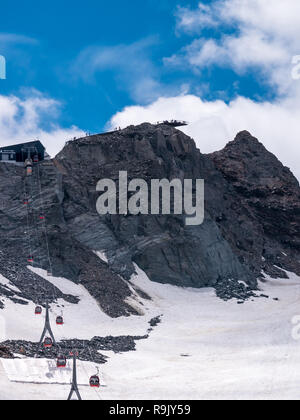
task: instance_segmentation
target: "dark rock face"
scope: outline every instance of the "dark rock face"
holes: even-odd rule
[[[162,315],[160,316],[159,316],[152,318],[149,322],[149,323],[151,327],[155,327],[159,324],[161,323],[161,319]]]
[[[83,284],[99,302],[103,310],[112,317],[125,316],[138,313],[124,301],[132,294],[127,283],[96,256],[92,250],[81,243],[69,231],[64,219],[61,194],[62,176],[51,161],[45,161],[35,166],[32,177],[25,177],[23,167],[2,163],[0,165],[0,230],[1,234],[0,255],[0,274],[10,281],[9,285],[1,285],[0,294],[16,302],[26,304],[30,301],[43,305],[47,299],[51,302],[59,298],[75,304],[79,301],[78,297],[64,294],[50,283],[28,269],[27,259],[29,255],[34,255],[34,266],[50,270],[57,276],[63,276],[77,283]],[[23,205],[24,193],[30,197],[30,206]],[[39,219],[41,212],[46,216],[46,226]],[[48,246],[46,241],[45,228],[48,236]],[[0,308],[5,307],[0,299]],[[50,264],[48,254],[48,247],[50,255]]]
[[[0,358],[5,358],[10,359],[14,357],[13,354],[9,348],[3,345],[0,345]]]
[[[64,277],[84,286],[97,300],[104,311],[112,317],[138,314],[126,299],[132,295],[133,285],[129,282],[136,263],[144,270],[152,281],[190,287],[214,286],[219,296],[225,299],[233,296],[243,300],[252,296],[262,269],[274,276],[285,276],[280,267],[300,274],[299,259],[300,246],[299,223],[300,190],[298,182],[288,170],[254,138],[248,133],[242,133],[222,151],[209,155],[202,155],[192,139],[174,128],[164,125],[144,124],[109,134],[92,136],[69,142],[53,161],[46,161],[35,165],[32,178],[26,180],[23,167],[0,163],[0,271],[19,291],[1,283],[0,296],[21,301],[25,304],[30,300],[43,305],[46,297],[51,301],[60,297],[75,304],[79,297],[66,295],[27,268],[27,257],[31,252],[35,257],[34,265],[50,270],[49,255],[54,275]],[[108,215],[100,216],[95,209],[99,194],[96,190],[97,182],[104,177],[118,181],[119,171],[127,171],[129,180],[140,177],[150,183],[151,179],[205,179],[205,220],[201,226],[186,226],[182,215],[157,216]],[[24,191],[32,197],[28,207],[21,204]],[[41,209],[46,216],[47,244],[44,224],[38,220]],[[108,264],[97,257],[96,251],[106,252]],[[142,298],[149,298],[142,290],[136,289],[135,293]]]
[[[75,348],[78,352],[78,360],[89,361],[96,363],[106,363],[108,357],[101,354],[100,351],[112,351],[116,353],[135,351],[136,345],[135,341],[147,339],[148,335],[143,336],[124,336],[114,337],[110,336],[106,337],[95,337],[91,340],[79,340],[75,339],[71,340],[63,340],[59,342],[59,354],[63,354],[67,357],[71,358],[70,354]],[[0,357],[13,358],[13,353],[28,357],[49,358],[57,358],[58,350],[54,345],[52,348],[38,350],[38,343],[34,343],[26,341],[19,340],[15,341],[7,341],[0,345]]]
[[[250,266],[252,271],[258,274],[262,270],[274,277],[287,277],[282,269],[300,274],[300,192],[299,183],[288,168],[283,166],[275,156],[266,150],[264,146],[255,138],[245,131],[238,134],[234,141],[230,142],[223,150],[209,155],[228,183],[234,188],[234,194],[236,198],[234,206],[231,210],[230,225],[227,220],[220,220],[218,224],[232,248]]]
[[[256,286],[256,279],[252,272],[239,259],[223,236],[216,222],[215,213],[220,214],[224,206],[224,193],[228,188],[227,182],[208,157],[202,155],[196,147],[194,141],[179,131],[167,126],[153,126],[148,123],[137,127],[131,127],[111,135],[95,136],[78,140],[67,145],[55,160],[55,165],[63,174],[63,191],[62,211],[67,228],[81,244],[95,250],[105,250],[111,268],[128,280],[134,269],[132,262],[136,262],[153,281],[191,287],[215,286],[219,282],[235,279],[243,280],[252,286]],[[141,177],[149,183],[151,179],[195,178],[204,178],[206,182],[206,214],[204,223],[199,226],[186,226],[184,217],[180,215],[161,216],[143,215],[133,216],[109,215],[101,217],[96,213],[96,201],[99,195],[94,188],[100,179],[107,178],[118,181],[119,171],[127,171],[129,180]]]

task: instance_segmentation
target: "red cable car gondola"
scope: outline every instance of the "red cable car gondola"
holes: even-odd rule
[[[56,319],[56,324],[59,325],[63,325],[64,323],[63,317],[62,316],[58,316]]]
[[[38,163],[39,162],[39,158],[38,155],[35,155],[33,159],[34,164],[35,163]]]
[[[35,314],[38,315],[42,314],[42,307],[40,306],[36,306],[35,310]]]
[[[30,256],[28,256],[27,260],[29,263],[33,263],[34,262],[34,258],[31,254]]]
[[[40,220],[45,220],[45,216],[42,214],[40,214],[39,217]]]
[[[94,375],[92,376],[91,377],[89,383],[90,383],[90,387],[99,388],[100,386],[100,379],[98,375]]]
[[[64,355],[60,354],[59,356],[58,354],[57,361],[57,368],[65,368],[67,363],[66,357]]]
[[[51,348],[53,346],[53,342],[51,338],[50,337],[46,337],[44,341],[44,347],[47,348]]]

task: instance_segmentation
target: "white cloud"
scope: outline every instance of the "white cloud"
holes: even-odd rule
[[[213,0],[208,6],[199,1],[198,7],[194,9],[183,7],[178,8],[176,15],[178,20],[177,23],[177,28],[184,31],[197,33],[201,29],[208,27],[213,27],[219,25],[235,26],[239,29],[248,28],[256,28],[271,35],[289,40],[291,39],[295,40],[300,34],[299,20],[300,12],[300,4],[298,0],[287,0],[283,1],[279,0]]]
[[[32,91],[30,96],[23,99],[16,96],[8,96],[0,95],[0,145],[4,146],[33,140],[39,138],[46,148],[48,153],[52,156],[59,152],[64,145],[66,141],[75,136],[78,137],[84,133],[76,127],[63,128],[54,122],[49,123],[49,129],[40,128],[45,121],[49,122],[49,119],[55,121],[58,113],[60,104],[56,101],[45,97],[36,91]]]
[[[149,57],[151,50],[158,42],[157,37],[150,37],[130,44],[126,44],[110,46],[91,46],[84,49],[73,62],[70,69],[73,78],[78,78],[87,83],[95,83],[97,79],[96,77],[99,73],[107,71],[111,72],[112,77],[120,90],[128,91],[133,99],[136,101],[145,103],[153,100],[158,97],[163,89],[163,87],[159,81],[159,76],[156,68]],[[101,85],[101,78],[99,82]]]
[[[220,42],[213,39],[203,40],[196,40],[186,48],[186,50],[190,64],[202,67],[207,65],[218,64],[223,66],[232,67],[239,72],[243,72],[252,66],[260,66],[266,69],[272,69],[272,66],[284,65],[285,63],[289,63],[291,56],[282,43],[280,46],[279,41],[274,49],[273,44],[265,39],[265,35],[261,32],[248,30],[238,37],[232,36],[224,36]]]
[[[11,33],[6,33],[0,32],[0,43],[1,47],[8,45],[14,45],[18,44],[23,45],[33,45],[38,44],[38,41],[34,38],[23,35]]]
[[[298,0],[285,0],[284,2],[280,0],[222,0],[215,3],[221,16],[224,21],[231,22],[232,20],[236,21],[239,27],[255,28],[267,34],[274,39],[283,39],[287,41],[292,41],[294,45],[297,39],[300,35],[299,18],[300,20],[300,4]]]
[[[291,168],[294,173],[300,181],[299,159],[300,139],[299,109],[300,101],[292,98],[278,101],[274,103],[265,102],[259,103],[246,98],[240,97],[227,104],[220,100],[211,102],[203,101],[199,97],[190,95],[168,98],[161,98],[148,106],[130,106],[113,116],[110,122],[111,127],[119,126],[124,127],[133,124],[138,124],[146,121],[154,123],[166,119],[180,119],[189,121],[189,125],[181,130],[193,138],[202,153],[208,153],[223,148],[228,141],[232,140],[239,131],[248,130],[256,137],[287,166]]]
[[[207,27],[213,27],[218,25],[218,20],[214,18],[213,7],[204,4],[199,2],[198,9],[192,10],[189,8],[182,7],[178,7],[176,14],[178,19],[177,24],[177,29],[182,30],[189,32],[198,32]]]
[[[186,61],[190,66],[200,68],[215,65],[234,69],[238,74],[251,70],[260,71],[266,82],[273,86],[279,94],[284,94],[291,88],[290,65],[292,56],[299,53],[300,23],[300,0],[238,0],[215,0],[208,6],[200,3],[197,9],[181,8],[178,12],[178,29],[196,33],[206,27],[218,27],[218,36],[212,38],[202,37],[195,40],[183,48],[180,52],[165,60],[165,63],[181,65]]]

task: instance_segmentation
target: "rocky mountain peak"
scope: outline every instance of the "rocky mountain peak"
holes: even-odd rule
[[[252,135],[249,131],[245,130],[238,132],[233,142],[235,143],[242,142],[248,142],[250,145],[251,141],[253,143],[259,143],[258,139],[253,136]]]
[[[225,177],[232,182],[238,182],[241,177],[249,184],[267,186],[274,189],[280,186],[285,189],[297,189],[299,183],[290,170],[281,163],[276,156],[266,149],[264,145],[260,142],[247,131],[243,131],[238,133],[234,140],[228,143],[221,151],[215,152],[210,155],[216,165],[222,172]],[[292,192],[298,194],[296,190]]]
[[[279,161],[276,156],[267,150],[264,145],[255,138],[246,130],[237,135],[234,141],[227,144],[223,150],[211,154],[210,157],[218,169],[234,190],[241,207],[240,213],[248,214],[247,219],[252,222],[249,228],[252,234],[255,230],[260,231],[263,236],[259,258],[272,263],[273,267],[267,265],[266,271],[276,275],[281,275],[275,267],[281,267],[299,273],[300,267],[297,256],[299,251],[300,241],[300,192],[299,183],[290,170]],[[257,238],[255,246],[261,241]],[[254,248],[252,255],[256,254]]]
[[[265,153],[269,153],[261,142],[248,131],[245,130],[238,133],[233,140],[227,143],[224,149],[229,156],[229,153],[232,157],[236,156],[238,158],[239,156],[243,157],[257,157],[260,155],[264,155]],[[214,152],[217,153],[219,152]]]
[[[286,277],[285,269],[300,274],[300,194],[298,182],[290,172],[248,132],[242,132],[222,150],[207,156],[199,152],[193,139],[173,127],[146,123],[117,131],[85,137],[67,143],[63,150],[53,160],[39,163],[39,181],[35,169],[29,185],[22,167],[0,163],[0,202],[4,203],[0,215],[1,242],[0,249],[1,274],[12,282],[21,292],[17,295],[6,287],[0,287],[0,296],[5,296],[17,303],[26,304],[26,298],[38,303],[41,297],[36,292],[42,280],[45,298],[53,299],[53,287],[27,268],[26,210],[21,204],[24,189],[35,192],[31,204],[30,223],[34,224],[39,211],[39,185],[42,189],[44,209],[47,219],[50,255],[55,276],[64,277],[85,286],[111,317],[138,313],[127,301],[133,292],[130,280],[137,264],[152,281],[187,287],[215,287],[219,296],[225,299],[236,297],[240,299],[249,297],[263,271],[275,277]],[[198,226],[186,226],[184,215],[99,215],[96,210],[96,202],[99,196],[95,186],[100,179],[107,178],[118,181],[119,171],[127,171],[129,179],[141,178],[149,183],[153,179],[205,179],[205,222]],[[47,269],[47,252],[42,230],[34,225],[31,247],[37,266]],[[56,290],[56,295],[67,301],[76,303],[76,297],[63,294]],[[134,289],[135,295],[149,298],[142,290]],[[106,255],[106,263],[96,255]]]

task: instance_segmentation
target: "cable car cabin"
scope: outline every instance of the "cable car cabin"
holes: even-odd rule
[[[23,203],[24,205],[28,205],[29,203],[29,197],[25,192],[22,197],[23,197]]]
[[[39,158],[38,155],[34,155],[33,160],[34,163],[38,163],[39,162]]]
[[[51,348],[53,346],[53,342],[51,338],[50,337],[46,337],[44,341],[44,347],[47,348]]]
[[[45,220],[45,216],[42,214],[40,214],[39,217],[40,220]]]
[[[59,325],[63,325],[64,323],[63,317],[62,316],[58,316],[56,319],[56,324]]]
[[[99,376],[95,375],[91,377],[90,380],[90,387],[99,388],[100,386],[100,380]]]
[[[31,256],[28,256],[27,260],[29,263],[33,263],[34,261],[34,257],[30,255]]]
[[[31,176],[32,174],[33,168],[32,170],[33,163],[31,158],[27,158],[24,163],[24,166],[26,170],[26,174],[27,176]]]
[[[26,169],[26,175],[28,176],[32,176],[32,171],[33,173],[32,167],[28,166]]]
[[[67,363],[66,357],[62,355],[58,355],[57,360],[57,368],[65,368]]]
[[[35,314],[38,315],[42,314],[42,307],[41,306],[37,306],[35,309]]]

